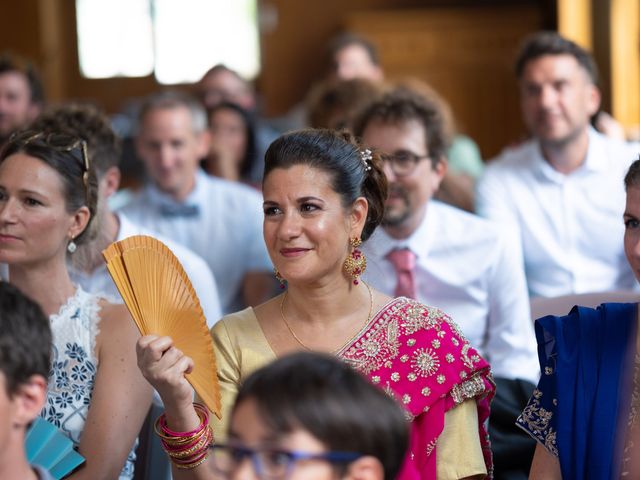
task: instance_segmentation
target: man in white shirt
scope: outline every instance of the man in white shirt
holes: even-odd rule
[[[218,284],[223,313],[228,313],[250,305],[256,305],[273,295],[275,282],[262,234],[262,198],[258,192],[242,184],[208,176],[199,168],[199,160],[206,155],[208,146],[206,114],[203,108],[195,99],[177,92],[162,92],[146,99],[141,109],[136,141],[137,153],[144,163],[150,180],[143,189],[122,211],[138,224],[164,235],[196,252],[204,258],[213,272]]]
[[[438,307],[452,317],[470,343],[489,360],[498,385],[490,419],[490,433],[495,454],[496,473],[526,476],[536,444],[514,426],[516,417],[524,407],[539,377],[539,367],[520,250],[512,239],[490,222],[432,199],[447,169],[446,153],[449,141],[444,133],[442,113],[434,102],[409,87],[399,87],[375,101],[361,113],[353,128],[364,144],[382,151],[385,161],[384,170],[390,183],[382,229],[378,229],[364,246],[368,266],[363,279],[387,294],[411,296],[424,303]]]
[[[387,294],[412,296],[421,302],[438,307],[450,315],[473,346],[489,360],[496,376],[512,379],[520,378],[536,383],[539,374],[534,333],[530,317],[529,305],[519,248],[511,248],[508,238],[488,221],[431,199],[447,169],[445,155],[448,142],[443,132],[442,117],[435,103],[407,88],[399,88],[386,94],[366,108],[355,124],[355,133],[362,138],[364,144],[380,150],[386,155],[385,169],[389,182],[389,197],[385,206],[384,228],[376,231],[364,248],[367,259],[366,281]],[[415,267],[409,273],[395,264],[394,256],[409,254]],[[402,287],[412,284],[411,293]]]
[[[532,36],[525,42],[516,65],[524,120],[533,138],[520,146],[506,150],[488,166],[477,188],[477,210],[479,214],[510,226],[520,236],[530,296],[554,297],[570,294],[634,288],[635,280],[623,253],[623,213],[625,202],[623,179],[630,164],[638,155],[638,150],[623,142],[602,136],[590,126],[590,118],[597,113],[600,103],[595,62],[590,54],[574,43],[553,32],[542,32]]]
[[[101,112],[91,105],[64,105],[43,113],[33,125],[33,129],[67,133],[83,139],[87,142],[89,158],[95,169],[99,184],[98,195],[97,231],[95,238],[87,244],[80,245],[70,257],[69,268],[71,279],[88,292],[101,294],[113,301],[123,302],[108,272],[101,254],[102,250],[112,243],[134,235],[142,234],[156,237],[168,246],[179,260],[188,276],[199,298],[209,328],[221,318],[221,308],[216,284],[210,269],[204,260],[190,250],[133,223],[126,216],[109,211],[108,198],[119,189],[120,173],[118,165],[120,157],[120,142],[110,126],[109,121]]]

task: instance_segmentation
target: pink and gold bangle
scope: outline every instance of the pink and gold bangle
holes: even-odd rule
[[[186,438],[201,434],[202,431],[206,429],[209,423],[209,414],[207,408],[198,403],[194,403],[193,405],[196,412],[202,423],[194,430],[187,432],[177,432],[168,428],[166,421],[166,416],[164,413],[157,418],[155,425],[155,431],[161,438],[166,437],[173,440],[178,439]]]
[[[168,455],[173,458],[185,458],[190,456],[207,447],[211,442],[212,438],[212,434],[209,428],[205,435],[204,435],[193,443],[189,445],[185,445],[184,447],[176,448],[175,446],[167,445],[163,443],[163,447]]]
[[[213,438],[212,432],[210,433],[204,444],[203,448],[194,451],[192,454],[185,458],[177,458],[172,456],[171,459],[174,464],[177,468],[184,469],[191,469],[196,467],[204,462],[208,456],[208,445],[212,442]]]
[[[176,467],[182,469],[191,469],[196,467],[204,462],[208,455],[209,446],[213,441],[213,432],[209,424],[209,411],[202,405],[194,402],[194,407],[201,423],[196,429],[186,432],[177,432],[168,428],[165,414],[162,414],[156,421],[154,425],[154,430],[161,440],[162,447]]]

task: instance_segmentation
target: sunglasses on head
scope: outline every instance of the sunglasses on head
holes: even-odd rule
[[[83,170],[83,174],[82,178],[88,203],[88,186],[90,165],[90,161],[87,150],[87,142],[78,137],[70,134],[54,132],[32,131],[26,131],[14,133],[9,140],[10,143],[15,143],[23,147],[30,145],[41,145],[45,147],[54,149],[61,152],[68,152],[72,154],[77,150],[80,153]]]

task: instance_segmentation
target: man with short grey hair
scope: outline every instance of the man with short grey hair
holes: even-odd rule
[[[78,246],[77,251],[68,257],[69,272],[73,282],[79,285],[87,292],[98,294],[112,301],[121,303],[122,299],[107,269],[101,252],[111,243],[135,235],[148,235],[152,233],[130,221],[124,214],[112,212],[109,206],[109,198],[119,189],[121,176],[119,162],[121,155],[120,140],[112,128],[108,117],[96,107],[89,104],[63,104],[47,110],[33,123],[32,128],[39,131],[60,132],[79,137],[85,141],[91,164],[95,169],[98,185],[98,203],[95,222],[97,226],[96,236],[90,241]],[[206,262],[192,251],[153,232],[153,236],[158,237],[176,256],[182,265],[200,299],[200,303],[207,321],[210,327],[221,318],[221,309],[214,278]]]
[[[217,280],[223,312],[228,313],[250,305],[256,305],[267,299],[273,291],[272,265],[262,239],[262,200],[257,191],[238,183],[207,176],[199,167],[199,162],[207,153],[206,113],[201,105],[188,95],[177,92],[162,92],[146,99],[141,108],[136,140],[137,151],[145,166],[149,181],[141,192],[122,210],[135,222],[170,238],[194,251],[206,260]]]

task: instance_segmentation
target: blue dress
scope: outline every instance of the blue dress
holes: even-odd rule
[[[575,306],[568,315],[563,317],[548,316],[537,320],[535,328],[542,376],[538,385],[525,409],[517,420],[517,424],[544,446],[549,452],[558,457],[563,479],[602,479],[619,478],[620,474],[633,384],[634,361],[636,349],[637,304],[602,304],[596,309]]]

